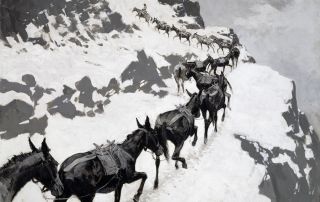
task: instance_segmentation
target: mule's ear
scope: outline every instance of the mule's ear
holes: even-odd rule
[[[39,151],[35,146],[31,140],[30,136],[28,140],[29,141],[29,145],[33,153],[34,152],[39,152]]]
[[[192,95],[186,88],[186,91],[190,98],[191,96],[192,98]]]
[[[138,119],[136,117],[136,120],[138,128],[143,128],[143,127],[140,123]]]
[[[147,115],[145,122],[145,128],[147,129],[151,129],[151,126],[150,121],[148,116]]]
[[[43,152],[45,156],[49,154],[50,150],[50,149],[47,144],[46,142],[46,138],[45,137],[42,143],[41,150]]]

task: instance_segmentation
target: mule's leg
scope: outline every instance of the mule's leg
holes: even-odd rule
[[[181,80],[181,85],[183,93],[185,92],[184,84],[184,80]]]
[[[207,142],[207,138],[208,134],[207,136],[209,125],[209,121],[207,119],[206,114],[207,116],[206,110],[201,110],[204,121],[205,128],[204,135],[204,144],[208,143]]]
[[[141,182],[136,194],[135,193],[133,200],[135,201],[133,202],[138,202],[143,191],[144,186],[145,182],[147,179],[147,174],[143,172],[136,172],[132,175],[134,176],[129,180],[126,182],[130,183],[138,180],[141,179]]]
[[[186,169],[187,167],[186,160],[184,158],[180,157],[180,152],[184,144],[184,142],[180,143],[182,144],[176,146],[174,151],[172,157],[173,160],[180,161],[182,163],[182,167]],[[178,169],[177,165],[177,161],[176,164],[176,168]]]
[[[230,94],[226,92],[225,91],[225,95],[227,98],[227,106],[230,110],[231,109],[230,106],[230,104],[231,94]]]
[[[222,122],[224,121],[225,117],[225,112],[226,106],[227,105],[223,104],[223,109]]]
[[[65,192],[60,196],[55,198],[57,199],[54,199],[54,202],[65,202],[69,199],[67,198],[70,198],[72,194],[66,193]]]
[[[79,197],[78,195],[79,200],[82,202],[92,202],[95,196],[95,194],[91,194],[87,196],[81,196]]]
[[[217,132],[217,111],[214,112],[214,117],[213,118],[215,126],[214,127],[214,131]]]
[[[175,81],[176,81],[178,90],[178,95],[180,90],[179,77],[178,79],[175,75],[174,77]]]
[[[114,202],[120,202],[122,188],[123,186],[122,182],[121,184],[118,185],[115,191],[115,197]]]
[[[215,112],[211,112],[210,110],[209,115],[210,119],[209,124],[209,126],[211,122],[213,128],[214,126],[215,128],[216,124],[214,120],[214,116]]]
[[[195,146],[198,139],[197,134],[198,127],[194,125],[194,130],[193,128],[194,132],[194,138],[192,144],[192,146]]]
[[[235,69],[234,68],[234,58],[232,56],[231,61],[232,63],[231,70]]]
[[[211,47],[213,51],[214,54],[215,52],[215,48],[213,43],[211,46]]]
[[[158,187],[158,180],[159,182],[158,177],[160,162],[160,157],[158,156],[157,155],[155,163],[156,167],[156,177],[154,183],[154,189],[157,189]]]

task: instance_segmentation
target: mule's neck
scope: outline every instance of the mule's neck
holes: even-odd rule
[[[207,67],[207,66],[210,62],[211,59],[209,57],[207,58],[203,61],[203,66],[206,67]]]
[[[25,184],[33,179],[35,175],[37,170],[37,166],[35,165],[39,164],[44,154],[40,153],[35,153],[28,156],[27,156],[17,162],[12,164],[5,168],[0,169],[0,186],[2,185],[1,184],[6,187],[7,192],[4,196],[4,202],[11,202],[15,196],[22,188]],[[1,194],[4,194],[4,193],[0,193],[0,200],[1,198]]]
[[[174,27],[172,27],[172,30],[176,32],[178,35],[179,33],[179,32],[178,28]]]
[[[142,151],[144,147],[144,143],[143,145],[144,140],[143,139],[144,135],[142,134],[133,134],[132,137],[124,141],[121,145],[122,148],[129,154],[133,157],[134,161],[138,158]],[[140,135],[140,138],[139,138],[135,136]],[[138,133],[141,133],[139,130]]]
[[[195,106],[195,102],[193,96],[192,99],[190,99],[188,103],[185,105],[187,110],[189,110],[191,114],[196,115],[194,114],[193,113]]]
[[[195,80],[196,82],[200,79],[201,75],[200,73],[195,71],[196,70],[191,69],[193,70],[190,70],[191,77],[192,76]]]

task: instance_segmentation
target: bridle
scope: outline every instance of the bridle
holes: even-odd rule
[[[148,134],[151,134],[149,131],[143,128],[138,128],[138,130],[139,130],[146,133],[145,138],[145,145],[143,149],[145,150],[143,151],[147,151],[148,150],[147,146],[149,142],[148,139]],[[159,148],[160,146],[160,144],[158,140],[157,143],[156,147]]]
[[[42,183],[43,184],[43,188],[42,186],[41,191],[42,193],[46,192],[52,188],[53,188],[54,185],[57,181],[57,177],[54,177],[54,176],[51,169],[50,169],[48,160],[46,160],[42,155],[41,158],[41,162],[35,167],[39,168],[37,167],[41,168],[39,167],[45,167],[45,168],[49,174],[51,179],[51,181],[49,187],[48,187]],[[39,184],[39,180],[38,180],[34,178],[33,177],[32,182],[33,182],[37,184],[38,182]]]

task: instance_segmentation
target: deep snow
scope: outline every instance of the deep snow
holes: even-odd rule
[[[122,141],[129,133],[137,128],[135,120],[136,116],[142,122],[148,114],[153,124],[159,113],[175,108],[176,105],[186,103],[188,99],[187,94],[177,95],[175,81],[171,78],[165,78],[161,68],[171,65],[168,58],[173,55],[183,57],[188,54],[193,54],[193,58],[205,59],[207,52],[196,47],[195,42],[190,46],[186,43],[159,33],[151,26],[135,17],[131,11],[134,6],[141,7],[144,1],[123,1],[109,0],[110,8],[120,13],[125,24],[137,24],[140,30],[129,33],[113,31],[107,34],[101,34],[100,39],[88,42],[90,49],[81,48],[71,43],[64,47],[57,48],[54,44],[49,45],[53,50],[44,50],[41,46],[28,43],[16,43],[10,40],[14,48],[7,48],[0,44],[0,61],[6,61],[0,64],[0,77],[10,81],[21,82],[21,76],[25,74],[33,74],[39,86],[56,89],[52,94],[45,94],[38,102],[33,117],[48,116],[48,122],[45,136],[53,155],[60,163],[69,156],[77,152],[86,151],[93,148],[93,143],[104,143],[108,140]],[[292,130],[281,114],[287,111],[293,97],[292,91],[293,87],[292,82],[268,67],[255,64],[242,63],[241,59],[246,59],[247,53],[245,49],[241,49],[240,65],[227,76],[233,87],[231,102],[231,111],[227,109],[225,122],[221,123],[221,113],[219,113],[218,133],[211,133],[207,146],[203,144],[203,119],[197,119],[199,139],[195,147],[191,147],[191,140],[187,140],[181,155],[187,157],[188,169],[175,170],[173,162],[161,161],[159,190],[153,191],[152,188],[155,171],[154,161],[149,153],[143,152],[137,161],[137,170],[147,172],[148,178],[141,201],[266,201],[271,201],[258,189],[267,171],[266,166],[259,164],[242,146],[242,142],[234,136],[241,135],[252,141],[256,141],[265,148],[270,150],[276,147],[294,152],[297,146],[296,140],[286,134]],[[110,79],[116,78],[119,82],[124,71],[134,62],[139,62],[138,56],[141,51],[145,52],[150,69],[155,64],[156,76],[160,76],[166,87],[153,84],[151,88],[157,92],[164,91],[168,94],[162,98],[151,93],[146,93],[140,88],[132,93],[121,92],[110,97],[110,103],[105,105],[103,114],[96,113],[95,117],[77,116],[71,120],[58,113],[53,115],[47,111],[47,104],[62,94],[63,84],[75,89],[75,83],[85,76],[90,78],[93,86],[100,88],[108,85]],[[0,166],[13,155],[29,151],[27,139],[30,134],[24,133],[10,139],[0,139]],[[150,14],[172,23],[178,23],[171,6],[160,4],[156,1],[146,1]],[[29,201],[45,201],[38,186],[29,182],[15,198],[14,202]],[[308,176],[311,164],[303,167],[305,173],[301,173],[300,167],[286,153],[275,158],[269,163],[289,164],[296,176]],[[5,106],[14,99],[20,99],[33,106],[32,100],[26,94],[11,92],[0,94],[0,105]],[[124,186],[121,201],[131,201],[139,182]],[[301,130],[297,135],[306,137],[305,150],[304,154],[309,160],[315,157],[313,150],[306,146],[315,143],[310,134],[303,134]],[[70,99],[79,111],[89,112],[91,108],[73,100],[79,96],[79,90]],[[113,194],[104,195],[98,194],[94,201],[113,201]],[[198,33],[210,33],[227,29],[222,27],[208,27]],[[124,89],[134,83],[134,78],[120,82],[120,88]],[[195,82],[187,81],[186,88],[192,92],[196,91]],[[43,136],[37,133],[31,139],[40,146]],[[106,98],[94,91],[93,96],[94,101]],[[52,38],[59,39],[58,31],[50,32]],[[183,16],[183,20],[191,22],[195,19]],[[119,34],[118,38],[113,38],[113,34]],[[51,198],[50,194],[46,192],[45,196]],[[138,84],[143,86],[146,80]],[[257,143],[254,148],[259,151]],[[68,201],[79,201],[73,198]],[[174,151],[171,144],[170,151]],[[215,57],[219,56],[210,52]],[[267,155],[262,153],[267,160]]]

